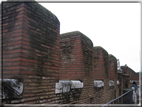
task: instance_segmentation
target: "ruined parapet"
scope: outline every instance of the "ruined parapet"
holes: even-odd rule
[[[108,52],[103,48],[99,46],[95,46],[97,47],[93,47],[93,62],[94,60],[93,65],[94,69],[93,70],[93,78],[96,82],[97,79],[97,81],[101,81],[100,83],[104,85],[101,87],[94,87],[94,91],[95,101],[94,103],[96,104],[100,104],[104,103],[104,104],[110,101],[110,99],[105,97],[106,96],[110,96],[108,95],[112,92],[110,90],[109,92],[109,87],[108,72]]]
[[[122,71],[118,71],[118,77],[119,83],[118,87],[119,91],[119,96],[123,94],[123,89],[124,83],[123,80],[124,82],[123,78],[124,80],[123,76],[123,72]]]
[[[92,90],[94,86],[92,79],[92,75],[93,59],[93,44],[91,40],[86,36],[82,33],[78,31],[74,31],[74,32],[65,33],[60,35],[60,42],[61,48],[60,46],[61,52],[61,59],[60,76],[60,80],[80,80],[84,85],[83,89],[81,91],[80,100],[76,100],[73,98],[72,100],[72,97],[69,99],[70,103],[88,103],[88,99],[89,101],[91,96],[91,98],[93,97],[93,93]],[[63,94],[62,95],[63,97]]]
[[[12,103],[25,103],[27,102],[32,104],[37,103],[44,103],[44,102],[48,103],[55,102],[56,98],[55,91],[55,84],[58,80],[59,74],[60,50],[60,42],[59,35],[60,27],[60,23],[56,16],[48,10],[39,4],[35,2],[33,3],[27,2],[21,3],[23,2],[6,2],[2,3],[3,7],[2,12],[2,17],[3,25],[2,23],[3,43],[3,78],[12,79],[16,77],[21,78],[24,86],[22,97],[25,100],[18,100],[10,102]]]
[[[60,79],[64,78],[68,79],[76,79],[81,80],[83,76],[86,76],[91,75],[92,69],[92,50],[93,44],[91,40],[83,34],[82,33],[78,31],[73,31],[75,32],[64,33],[66,34],[61,34],[60,38],[61,50],[61,60]]]
[[[93,65],[94,69],[93,71],[94,79],[102,80],[106,78],[108,78],[108,52],[106,50],[99,46],[97,46],[93,48],[94,53],[94,57],[93,55],[94,59]]]
[[[118,75],[117,70],[117,59],[115,58],[116,57],[110,54],[109,57],[109,70],[108,68],[109,72],[109,80],[116,80]]]
[[[128,66],[124,65],[126,66],[121,66],[121,67],[123,74],[128,74],[129,76],[130,73],[128,69]]]
[[[139,75],[133,70],[129,67],[125,65],[126,66],[121,66],[122,70],[124,74],[129,75],[130,84],[131,86],[134,80],[138,85],[139,83]]]
[[[138,85],[139,83],[139,76],[135,71],[130,68],[129,67],[130,75],[130,81],[131,85],[134,80]]]
[[[114,95],[112,98],[117,98],[119,96],[119,92],[118,85],[117,81],[119,81],[118,78],[117,64],[117,60],[116,57],[110,54],[109,55],[109,68],[108,66],[109,74],[109,81],[114,81],[112,82],[113,84],[114,85],[109,85],[110,88],[115,88],[113,89]]]

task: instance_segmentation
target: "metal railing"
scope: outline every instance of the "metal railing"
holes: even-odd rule
[[[106,104],[101,107],[106,107],[110,105],[108,104],[124,104],[124,99],[123,101],[124,96],[125,96],[129,93],[133,91],[131,88],[130,90],[120,96],[115,99],[112,100]]]

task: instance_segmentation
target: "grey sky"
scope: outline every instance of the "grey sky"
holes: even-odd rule
[[[113,54],[116,58],[120,60],[120,65],[124,65],[126,64],[132,69],[136,72],[140,72],[140,19],[140,4],[138,3],[39,3],[56,15],[60,22],[60,34],[73,31],[77,31],[76,30],[81,32],[90,38],[95,46],[101,46],[105,49],[106,49],[109,54]]]

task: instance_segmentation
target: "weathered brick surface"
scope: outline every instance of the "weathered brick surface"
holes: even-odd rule
[[[93,72],[94,74],[94,79],[97,80],[103,80],[104,82],[104,87],[102,88],[95,88],[94,95],[96,99],[95,98],[95,103],[99,104],[106,103],[117,97],[118,97],[119,91],[118,92],[117,77],[117,62],[115,57],[111,55],[108,55],[107,51],[101,47],[94,47],[94,64],[93,62],[94,68]],[[110,88],[109,84],[109,80],[113,80],[115,82],[115,86],[111,86]]]
[[[90,40],[81,33],[77,31],[73,32],[67,33],[64,34],[61,34],[60,40],[61,48],[61,60],[60,75],[60,79],[69,79],[67,78],[81,80],[83,75],[90,75],[92,71],[92,45],[93,45],[91,40]]]
[[[134,81],[138,83],[136,84],[139,84],[138,80],[139,82],[139,75],[129,67],[127,66],[121,66],[122,70],[124,74],[129,75],[129,79],[126,80],[129,81]],[[129,87],[133,84],[132,83],[128,82],[130,83],[128,87]],[[127,83],[126,82],[126,84],[127,84]]]
[[[123,74],[129,74],[129,71],[127,66],[121,66],[121,68],[123,72]]]
[[[130,68],[129,67],[130,75],[130,80],[138,81],[139,79],[139,75],[134,71]]]
[[[94,76],[94,79],[98,80],[96,79],[102,80],[106,78],[108,78],[108,54],[106,50],[101,47],[97,46],[99,47],[94,47],[94,51],[93,49],[94,53],[94,57],[93,55],[94,59],[94,61],[93,65],[94,69],[93,71],[94,75],[93,73]]]
[[[123,74],[123,88],[130,88],[130,74],[129,70],[127,66],[121,66],[121,67]]]
[[[99,46],[95,47],[93,49],[93,62],[94,60],[93,65],[94,69],[93,70],[93,79],[96,80],[102,80],[104,83],[104,87],[100,88],[94,88],[94,97],[95,95],[94,102],[96,104],[102,104],[106,103],[110,101],[108,98],[107,100],[108,96],[109,93],[108,92],[109,87],[108,86],[108,54],[106,50]],[[107,94],[106,92],[107,90]]]
[[[3,56],[2,54],[3,62],[3,76],[6,78],[10,78],[15,76],[19,76],[20,70],[20,54],[22,50],[21,48],[22,44],[22,24],[20,25],[16,25],[22,23],[23,18],[17,18],[24,13],[20,12],[23,10],[22,5],[23,4],[17,3],[12,3],[6,4],[8,3],[3,3],[2,8],[3,9],[2,14],[2,36],[2,42]],[[17,10],[21,9],[21,11],[19,11]]]
[[[94,89],[94,93],[95,99],[94,100],[95,104],[104,104],[110,101],[115,98],[116,98],[115,91],[114,87],[109,87],[109,72],[110,74],[109,69],[109,59],[108,52],[106,50],[99,46],[96,47],[95,46],[93,51],[94,55],[94,64],[93,62],[94,68],[93,72],[94,80],[102,80],[104,83],[104,87],[100,88],[96,88]],[[114,67],[114,65],[111,66]]]
[[[109,57],[109,68],[108,66],[109,74],[109,80],[113,80],[115,84],[114,89],[114,94],[115,94],[113,98],[115,98],[119,96],[118,83],[117,85],[118,76],[117,65],[117,61],[116,57],[110,54]]]
[[[60,53],[60,49],[59,28],[60,24],[56,16],[46,9],[37,3],[10,3],[6,2],[4,3],[3,4],[3,14],[2,18],[3,22],[2,26],[3,32],[3,78],[20,78],[20,79],[24,86],[24,90],[21,96],[21,100],[17,101],[18,102],[14,101],[11,103],[56,103],[57,99],[55,93],[55,84],[59,79],[59,71]]]
[[[117,60],[113,55],[109,55],[109,68],[108,66],[109,70],[109,80],[117,80],[117,74],[118,76],[117,69]]]
[[[119,83],[118,87],[119,91],[119,96],[123,94],[123,89],[124,85],[123,82],[124,84],[123,80],[124,82],[123,72],[119,71],[118,72],[118,77]]]
[[[16,103],[31,104],[41,103],[48,104],[66,103],[75,104],[75,103],[82,104],[99,104],[106,103],[122,94],[123,92],[123,88],[130,88],[130,80],[138,80],[138,76],[133,70],[128,67],[123,66],[122,68],[123,72],[118,72],[117,69],[116,59],[113,55],[108,55],[107,51],[101,47],[93,47],[93,43],[89,38],[79,31],[71,32],[59,35],[60,27],[60,23],[56,16],[42,6],[35,2],[33,3],[29,2],[25,3],[19,2],[15,3],[5,2],[2,5],[2,48],[3,53],[2,55],[3,63],[2,67],[3,71],[3,78],[7,78],[18,79],[22,82],[24,86],[24,90],[22,94],[19,99],[12,100],[11,103],[16,104]],[[71,89],[70,93],[65,93],[55,94],[55,83],[59,82],[59,80],[80,80],[85,86],[81,89]],[[103,88],[94,88],[94,80],[101,80],[105,83]],[[115,80],[115,86],[113,87],[109,87],[109,80]],[[119,86],[116,82],[119,79],[120,84]]]
[[[93,97],[93,91],[92,93],[93,85],[92,77],[93,57],[93,44],[91,40],[79,31],[74,31],[76,32],[71,32],[63,34],[62,33],[60,37],[61,51],[61,60],[60,75],[60,79],[73,80],[79,80],[83,82],[84,84],[84,86],[82,90],[80,90],[81,92],[81,96],[80,94],[79,101],[77,102],[75,101],[77,103],[89,103],[91,98]],[[73,102],[70,103],[74,103],[74,101]]]

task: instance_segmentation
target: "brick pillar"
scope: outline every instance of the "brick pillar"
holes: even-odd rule
[[[113,92],[114,90],[114,97],[113,95],[112,99],[116,99],[114,98],[118,97],[119,93],[117,81],[118,79],[117,65],[117,61],[116,57],[110,54],[109,57],[109,80],[113,80],[115,84],[114,87]]]
[[[94,52],[93,53],[94,57],[93,55],[94,60],[93,67],[94,65],[93,75],[93,79],[96,80],[102,80],[104,83],[104,87],[100,88],[95,88],[94,91],[95,100],[95,104],[100,104],[104,103],[104,104],[110,101],[109,97],[110,97],[109,87],[108,78],[108,52],[106,50],[99,46],[95,47],[93,49]]]
[[[55,84],[58,80],[59,74],[60,50],[59,31],[60,27],[60,23],[56,16],[42,6],[35,2],[31,3],[26,2],[28,3],[16,2],[15,3],[9,2],[5,2],[2,4],[3,8],[2,13],[2,17],[3,25],[2,23],[3,37],[3,78],[14,78],[12,79],[18,78],[22,82],[24,86],[24,90],[20,100],[14,101],[11,102],[14,103],[45,103],[43,102],[50,103],[55,103],[56,98],[55,93]]]
[[[94,66],[94,73],[93,71],[94,75],[94,79],[98,80],[96,79],[102,80],[106,78],[108,78],[108,54],[106,50],[99,46],[95,47],[94,48],[94,64],[93,62]]]
[[[113,81],[117,80],[117,74],[118,76],[117,69],[117,60],[113,55],[109,55],[109,80],[115,80]]]
[[[121,66],[122,71],[124,76],[124,88],[130,88],[130,70],[128,66]]]
[[[82,33],[78,31],[73,31],[75,32],[64,33],[66,34],[61,34],[60,38],[61,48],[61,61],[60,76],[60,80],[66,79],[67,80],[81,80],[84,84],[84,86],[81,92],[81,94],[78,103],[90,103],[90,98],[94,97],[93,96],[92,88],[93,89],[92,73],[93,55],[92,57],[93,44],[91,40],[83,34]],[[77,103],[76,101],[75,103]]]
[[[123,78],[124,82],[123,84],[124,84],[123,88],[130,88],[130,75],[126,74],[123,74]]]
[[[92,42],[88,41],[91,43],[86,43],[88,42],[86,38],[85,38],[83,34],[77,31],[73,32],[67,33],[64,34],[61,34],[60,38],[61,46],[61,62],[60,75],[60,79],[70,79],[75,80],[73,79],[81,80],[83,75],[89,75],[90,72],[91,74],[92,68]]]
[[[119,89],[119,96],[123,94],[123,83],[124,85],[123,78],[123,73],[120,71],[118,71],[118,77],[119,83],[118,87]]]
[[[65,79],[80,80],[84,72],[84,64],[82,58],[83,60],[83,54],[82,50],[81,41],[80,32],[71,32],[69,33],[61,34],[60,38],[61,52],[61,60],[60,75],[60,79]]]

